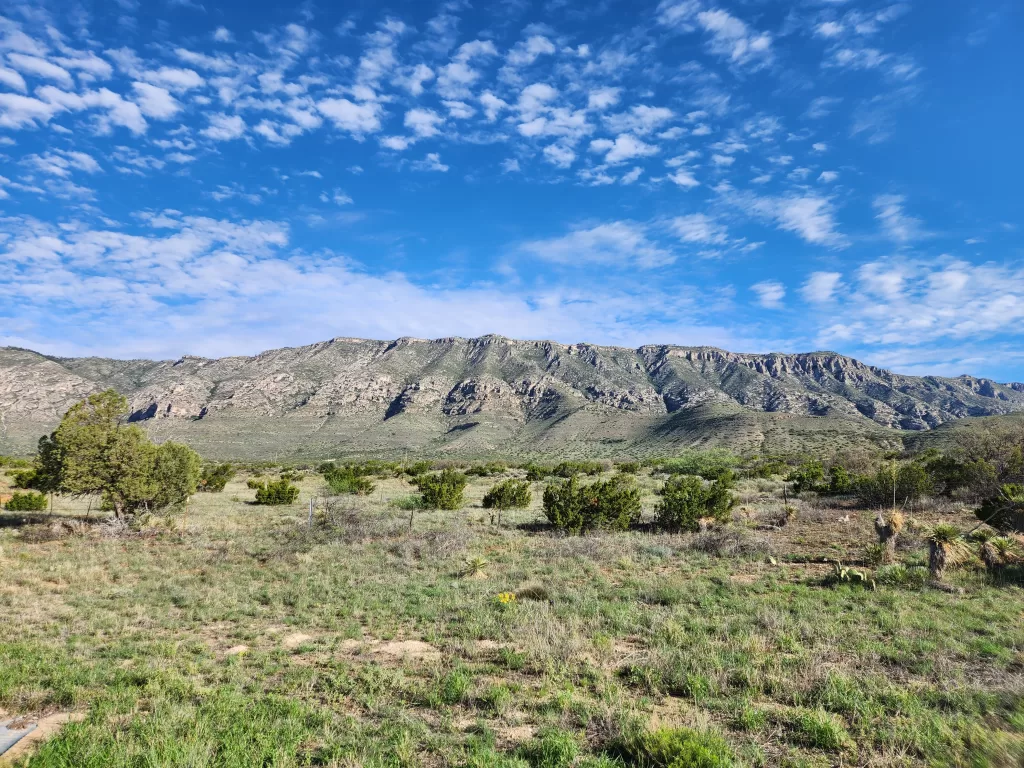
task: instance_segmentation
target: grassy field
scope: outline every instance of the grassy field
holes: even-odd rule
[[[499,527],[479,502],[492,479],[473,479],[464,511],[412,513],[389,503],[414,491],[403,479],[380,480],[373,496],[342,501],[333,512],[334,525],[307,527],[306,502],[322,488],[316,476],[301,480],[302,496],[290,507],[258,507],[241,477],[220,494],[202,494],[171,525],[128,534],[100,521],[87,499],[58,499],[55,516],[0,513],[0,705],[9,715],[83,714],[18,763],[29,766],[583,766],[1024,766],[1024,589],[1016,582],[994,583],[973,567],[950,575],[963,594],[902,583],[867,587],[829,583],[830,558],[856,563],[874,539],[869,511],[801,499],[797,519],[777,528],[783,504],[778,481],[743,481],[731,535],[670,536],[640,532],[572,538],[557,537],[544,526],[535,484],[533,509],[506,515]],[[914,512],[922,523],[946,519],[970,527],[970,512],[945,508]],[[912,566],[927,562],[923,542],[910,532],[899,555]],[[640,483],[651,492],[660,482],[644,474]]]

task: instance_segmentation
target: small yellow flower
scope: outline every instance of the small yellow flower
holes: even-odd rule
[[[515,602],[517,598],[515,594],[510,592],[501,592],[496,597],[496,601],[501,605],[508,605]]]

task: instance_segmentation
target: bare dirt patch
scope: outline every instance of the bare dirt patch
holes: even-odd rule
[[[20,759],[28,755],[42,743],[56,735],[63,726],[70,722],[79,722],[85,718],[85,714],[77,712],[59,712],[41,717],[28,716],[18,718],[11,723],[9,727],[13,730],[19,730],[34,725],[35,729],[22,738],[0,757],[0,766],[12,765]]]

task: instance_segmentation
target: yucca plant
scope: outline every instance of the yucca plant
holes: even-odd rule
[[[466,558],[465,563],[465,568],[462,575],[471,578],[486,578],[485,568],[488,564],[488,560],[480,556]]]
[[[994,573],[999,572],[1007,566],[1021,562],[1022,558],[1018,552],[1018,546],[1016,541],[1008,536],[991,537],[982,543],[980,551],[980,556],[988,571]]]
[[[894,562],[896,558],[896,547],[898,535],[905,526],[905,518],[901,510],[895,507],[890,510],[888,516],[883,515],[882,511],[879,511],[874,523],[875,529],[883,549],[883,555],[882,560],[883,564],[889,564]]]
[[[947,569],[961,565],[970,557],[971,553],[966,541],[962,538],[960,530],[956,526],[945,523],[939,523],[933,527],[928,537],[929,547],[929,570],[932,580],[941,582]]]

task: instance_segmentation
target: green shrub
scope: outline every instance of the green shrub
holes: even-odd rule
[[[617,471],[626,474],[632,474],[634,475],[639,473],[641,466],[640,462],[633,461],[619,462],[615,467]]]
[[[901,563],[882,565],[875,571],[875,582],[887,586],[894,586],[914,588],[923,588],[927,583],[929,576],[928,569],[922,566],[913,566],[909,567]]]
[[[254,490],[261,488],[265,485],[265,481],[264,481],[255,477],[247,480],[246,484],[249,489]]]
[[[285,505],[294,503],[300,493],[298,488],[285,479],[275,481],[267,481],[257,486],[255,500],[257,504],[266,505]]]
[[[825,471],[820,461],[812,460],[804,463],[790,473],[786,479],[793,484],[794,493],[809,491],[819,492],[825,485]]]
[[[745,471],[748,477],[759,479],[769,479],[777,475],[785,475],[789,472],[789,467],[784,461],[773,459],[769,459],[756,462]]]
[[[721,474],[723,470],[737,468],[740,463],[740,458],[726,449],[710,449],[708,450],[696,450],[683,452],[679,457],[658,461],[657,466],[659,471],[668,475],[678,474],[699,476],[709,480],[717,479]]]
[[[543,500],[545,517],[556,527],[571,534],[578,534],[595,529],[618,531],[627,530],[631,524],[638,521],[641,513],[640,492],[631,476],[619,475],[607,480],[584,486],[580,484],[577,476],[573,475],[567,480],[550,484],[545,488]]]
[[[554,468],[552,474],[558,477],[564,478],[568,478],[574,475],[588,475],[595,476],[601,474],[604,469],[604,465],[596,461],[563,461]]]
[[[533,464],[532,463],[525,466],[526,474],[526,479],[531,482],[536,481],[541,481],[549,477],[554,473],[554,469],[549,466],[544,466]]]
[[[507,471],[507,465],[501,462],[488,462],[488,463],[472,466],[465,471],[467,475],[482,477],[489,477],[502,474]]]
[[[722,736],[710,731],[700,731],[683,727],[676,728],[665,727],[654,730],[642,732],[623,739],[614,750],[629,765],[638,768],[730,768],[735,764],[732,750]]]
[[[828,492],[831,495],[845,495],[853,492],[854,488],[853,480],[845,468],[840,465],[834,465],[830,470]]]
[[[359,495],[370,495],[375,489],[375,484],[369,479],[367,466],[359,467],[350,465],[340,467],[333,465],[320,468],[328,487],[333,494],[338,495],[352,494]]]
[[[197,490],[201,492],[222,492],[228,482],[235,476],[236,471],[230,463],[216,465],[210,465],[203,469],[199,482]]]
[[[445,469],[438,475],[424,475],[415,480],[422,494],[425,504],[429,509],[446,510],[458,510],[464,505],[464,490],[468,482],[466,475],[451,469]]]
[[[838,716],[820,709],[805,712],[797,716],[793,724],[796,732],[801,741],[813,747],[827,751],[840,752],[853,747],[854,743],[841,720]]]
[[[655,523],[659,529],[674,532],[699,530],[699,519],[710,517],[721,523],[729,522],[735,501],[727,487],[720,480],[707,484],[699,477],[688,475],[670,477],[660,491],[661,499],[657,507]]]
[[[25,469],[12,473],[13,487],[23,489],[34,489],[38,487],[42,478],[37,469]]]
[[[11,499],[6,503],[5,508],[10,511],[42,511],[46,510],[48,505],[46,494],[31,492],[24,493],[14,493]]]
[[[419,461],[403,467],[402,472],[411,478],[416,478],[428,472],[430,472],[433,467],[432,461]]]
[[[483,507],[489,509],[507,510],[517,508],[525,508],[529,506],[532,500],[529,482],[513,479],[508,479],[493,485],[483,498]]]

